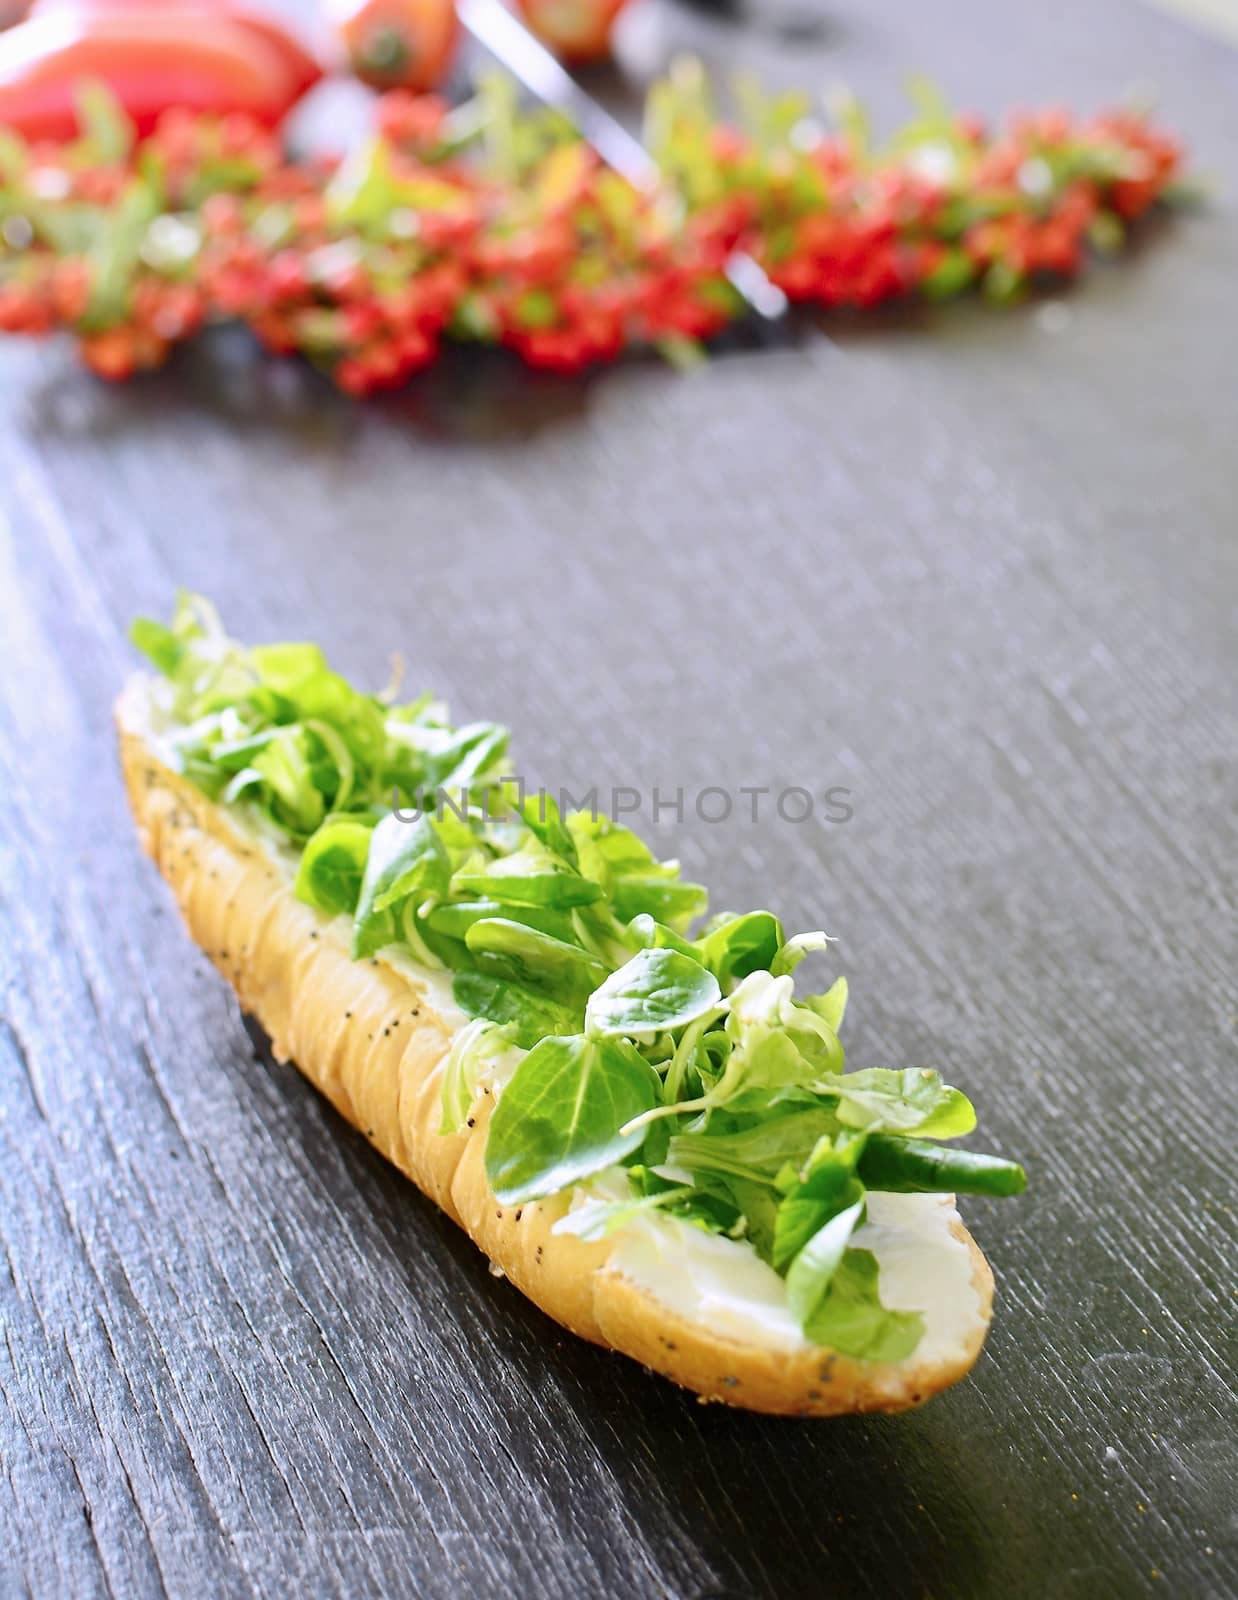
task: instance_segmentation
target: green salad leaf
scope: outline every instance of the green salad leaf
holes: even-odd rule
[[[354,915],[360,896],[370,850],[372,830],[363,820],[340,819],[324,823],[307,842],[300,861],[295,886],[297,897],[328,914]]]
[[[802,961],[809,955],[817,951],[826,950],[833,941],[824,932],[816,931],[797,935],[779,947],[767,967],[775,977],[794,973]]]
[[[183,641],[175,629],[148,618],[137,618],[130,628],[130,640],[152,663],[160,673],[169,678],[175,677],[185,648]]]
[[[538,840],[532,839],[523,848],[511,855],[458,871],[452,881],[453,892],[473,897],[489,896],[504,904],[539,907],[561,910],[590,904],[603,898],[604,892],[600,885],[584,877],[567,862],[546,849]]]
[[[625,875],[615,878],[612,890],[612,903],[616,916],[625,921],[646,914],[675,928],[684,928],[707,908],[707,892],[700,886],[666,876]]]
[[[513,983],[480,972],[460,971],[453,979],[453,997],[461,1010],[474,1019],[486,1020],[508,1029],[515,1043],[522,1048],[531,1049],[544,1037],[554,1034],[571,1034],[583,1023],[583,1011],[577,1012]]]
[[[933,1138],[950,1138],[971,1132],[977,1123],[973,1106],[962,1093],[945,1085],[937,1072],[926,1069],[909,1068],[898,1070],[875,1068],[845,1074],[834,1087],[839,1099],[837,1115],[845,1126],[871,1131],[910,1134]]]
[[[846,1008],[848,997],[848,987],[846,977],[839,976],[828,991],[821,995],[806,997],[803,1004],[816,1013],[836,1034],[840,1031]]]
[[[700,961],[700,954],[697,947],[665,924],[657,922],[649,913],[641,913],[631,920],[626,931],[626,937],[636,948],[661,949],[673,949],[695,960]]]
[[[660,1086],[657,1074],[632,1045],[621,1039],[598,1039],[580,1036],[542,1039],[524,1058],[499,1100],[488,1133],[485,1161],[487,1180],[499,1201],[517,1204],[551,1195],[612,1166],[639,1147],[643,1136],[623,1135],[621,1127],[656,1103]]]
[[[353,956],[359,958],[397,940],[399,924],[394,914],[395,908],[415,895],[421,900],[447,892],[451,864],[433,821],[423,814],[410,824],[391,814],[378,823],[372,833],[354,921]]]
[[[806,1337],[850,1357],[875,1362],[897,1362],[913,1353],[924,1332],[924,1321],[918,1313],[885,1309],[879,1297],[879,1264],[871,1251],[855,1248],[846,1250],[832,1276],[827,1292],[803,1325]]]
[[[494,1096],[484,1153],[488,1181],[504,1205],[577,1191],[566,1226],[588,1238],[665,1217],[743,1242],[785,1279],[787,1304],[809,1339],[861,1360],[894,1361],[914,1350],[924,1325],[916,1312],[883,1306],[878,1261],[862,1244],[868,1192],[1018,1194],[1027,1183],[1014,1162],[943,1145],[975,1128],[972,1103],[931,1068],[847,1068],[839,1036],[849,993],[841,975],[821,994],[796,994],[798,967],[833,942],[820,931],[790,935],[767,909],[718,917],[694,934],[708,897],[628,828],[590,809],[560,811],[553,798],[507,779],[509,734],[493,722],[455,726],[430,694],[406,702],[361,692],[332,670],[316,645],[294,642],[248,649],[228,637],[209,601],[182,594],[169,624],[139,618],[131,637],[155,668],[151,721],[162,757],[213,800],[231,806],[296,853],[295,895],[326,916],[351,918],[353,956],[381,961],[388,951],[449,973],[455,1003],[469,1020],[455,1033],[442,1076],[442,1132],[467,1130],[480,1094]]]
[[[569,828],[563,822],[555,799],[543,790],[531,795],[522,795],[510,783],[505,789],[505,793],[514,806],[517,813],[533,835],[551,854],[557,856],[574,869],[579,869],[577,845]]]
[[[800,1246],[791,1259],[786,1276],[788,1306],[803,1326],[807,1325],[824,1301],[864,1209],[863,1187],[856,1183],[849,1192],[854,1196],[847,1205],[835,1213]]]
[[[757,1115],[744,1119],[749,1125],[729,1133],[716,1131],[722,1120],[718,1117],[707,1132],[686,1132],[671,1138],[667,1159],[671,1165],[699,1174],[708,1173],[771,1185],[788,1166],[797,1171],[804,1167],[822,1139],[833,1137],[839,1124],[827,1105],[809,1097],[808,1108],[781,1115]]]
[[[583,1002],[607,976],[606,966],[578,945],[516,920],[502,917],[480,919],[470,926],[465,936],[466,948],[477,960],[481,970],[494,970],[501,976],[533,988],[544,988],[556,994],[570,993]]]
[[[723,919],[699,941],[700,956],[717,978],[724,992],[730,992],[735,982],[755,972],[770,971],[783,943],[782,927],[777,918],[766,910]]]
[[[835,1137],[824,1135],[798,1174],[789,1174],[786,1191],[777,1212],[771,1262],[779,1271],[791,1268],[815,1238],[837,1215],[847,1212],[853,1216],[847,1235],[848,1239],[861,1214],[853,1208],[863,1200],[864,1189],[854,1174],[864,1142],[844,1133]],[[813,1268],[819,1277],[824,1271],[823,1292],[834,1266]]]
[[[586,1009],[586,1031],[592,1036],[635,1036],[675,1029],[694,1021],[717,1006],[722,996],[717,979],[698,961],[674,949],[644,949],[602,982],[590,996]]]
[[[467,942],[469,930],[479,922],[492,919],[506,919],[540,931],[559,941],[571,942],[576,935],[570,912],[532,906],[505,905],[494,898],[472,901],[446,901],[430,910],[426,919],[428,926],[437,932]]]

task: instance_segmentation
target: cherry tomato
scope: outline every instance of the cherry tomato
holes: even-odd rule
[[[437,86],[446,75],[460,32],[453,0],[329,0],[328,13],[336,35],[345,50],[351,71],[363,81],[379,89],[406,88],[425,92]]]
[[[519,8],[531,30],[563,61],[581,63],[601,59],[609,54],[611,34],[614,22],[627,0],[518,0]]]

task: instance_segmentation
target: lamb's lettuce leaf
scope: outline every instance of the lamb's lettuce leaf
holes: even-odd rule
[[[656,1072],[632,1045],[620,1039],[577,1037],[544,1039],[527,1054],[500,1098],[490,1124],[485,1160],[488,1183],[500,1202],[516,1204],[552,1195],[612,1166],[638,1149],[643,1136],[622,1134],[622,1127],[657,1102],[660,1084]]]
[[[757,911],[743,915],[725,918],[716,923],[699,942],[700,957],[715,975],[724,993],[729,993],[736,982],[755,972],[770,972],[783,944],[783,932],[779,920],[767,911]]]
[[[901,1361],[913,1353],[924,1332],[923,1317],[915,1312],[889,1310],[882,1305],[879,1292],[879,1267],[876,1257],[868,1250],[854,1248],[846,1250],[831,1278],[828,1291],[804,1324],[806,1337],[856,1359],[885,1363]]]
[[[699,962],[700,953],[697,947],[665,924],[657,922],[649,913],[641,913],[632,919],[626,930],[627,941],[636,949],[672,949]]]
[[[552,853],[538,839],[532,838],[522,848],[509,855],[471,865],[456,872],[452,881],[452,892],[466,898],[490,897],[503,904],[540,907],[560,910],[589,904],[603,898],[604,892],[600,885],[583,876],[566,861]]]
[[[781,1185],[784,1195],[778,1208],[771,1263],[780,1271],[788,1270],[832,1218],[863,1199],[864,1189],[856,1178],[856,1166],[864,1144],[864,1139],[844,1132],[834,1136],[824,1135],[799,1172],[788,1174]],[[829,1284],[827,1271],[822,1288]],[[823,1268],[818,1266],[815,1270],[819,1276]]]
[[[612,903],[616,917],[626,921],[641,915],[648,915],[681,931],[706,910],[708,893],[702,886],[686,882],[667,875],[632,875],[616,877],[612,891]]]
[[[576,1032],[583,1024],[583,1008],[575,1010],[519,985],[485,973],[467,970],[457,972],[453,980],[453,999],[469,1017],[485,1019],[508,1029],[515,1043],[525,1049],[531,1049],[543,1038],[553,1034],[566,1035]]]
[[[848,999],[848,985],[845,977],[840,976],[825,994],[805,997],[801,1004],[815,1012],[837,1035],[841,1028]]]
[[[360,820],[336,819],[324,823],[308,840],[300,860],[295,886],[297,897],[330,915],[343,914],[353,917],[359,899],[371,842],[372,829]]]
[[[833,1089],[839,1100],[837,1115],[845,1126],[868,1131],[906,1134],[938,1139],[951,1138],[972,1132],[976,1124],[975,1112],[969,1100],[957,1090],[946,1086],[937,1072],[928,1069],[910,1068],[896,1070],[873,1068],[842,1075]]]
[[[415,896],[420,900],[446,893],[450,875],[449,858],[434,823],[424,814],[409,824],[390,814],[373,829],[354,920],[353,955],[360,959],[394,940],[399,923],[393,912],[401,903]]]
[[[808,1325],[824,1300],[864,1210],[864,1193],[861,1185],[853,1181],[848,1191],[848,1203],[834,1213],[813,1233],[792,1258],[786,1274],[788,1306],[801,1325]]]
[[[564,942],[571,942],[576,935],[570,911],[557,911],[551,908],[505,904],[495,899],[480,899],[473,901],[447,901],[435,907],[428,913],[427,922],[434,931],[466,942],[470,928],[480,921],[497,918],[518,922]]]
[[[569,995],[583,1003],[608,976],[605,965],[576,944],[507,917],[489,917],[477,921],[466,931],[465,942],[480,971],[493,973],[517,983],[558,996]]]
[[[683,1132],[671,1138],[667,1160],[672,1166],[694,1173],[734,1177],[772,1186],[779,1174],[789,1166],[797,1171],[805,1166],[822,1139],[832,1137],[838,1130],[837,1119],[825,1104],[813,1104],[811,1108],[779,1116],[756,1116],[746,1119],[748,1125],[730,1133],[721,1131]]]
[[[718,981],[700,962],[676,950],[655,948],[642,950],[617,971],[607,977],[590,996],[586,1009],[586,1031],[595,1036],[637,1036],[680,1028],[713,1010],[722,998]]]

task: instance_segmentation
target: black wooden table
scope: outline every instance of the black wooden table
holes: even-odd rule
[[[101,390],[60,350],[0,350],[0,1071],[1,1593],[53,1599],[93,1595],[585,1596],[1170,1597],[1216,1600],[1234,1593],[1233,1312],[1235,603],[1238,599],[1235,216],[1224,196],[1047,310],[959,310],[726,357],[690,377],[639,364],[582,385],[525,378],[502,360],[456,360],[393,402],[359,407],[224,340],[123,393]],[[773,902],[791,924],[833,930],[854,994],[848,1041],[853,1064],[932,1062],[974,1093],[988,1145],[1027,1160],[1026,1199],[966,1207],[999,1276],[998,1320],[973,1380],[907,1417],[797,1425],[709,1408],[551,1326],[247,1030],[135,846],[113,759],[109,704],[131,661],[123,630],[136,610],[166,612],[177,583],[209,591],[242,636],[318,636],[344,669],[378,685],[392,646],[462,714],[508,720],[531,773],[576,786],[846,785],[855,814],[847,824],[661,822],[658,833],[728,906]],[[975,0],[833,6],[819,37],[778,17],[742,32],[698,13],[667,12],[663,37],[791,84],[846,77],[891,117],[902,72],[922,67],[981,110],[1054,98],[1092,107],[1147,79],[1205,166],[1223,176],[1238,155],[1238,58],[1213,40],[1124,0],[993,9]]]

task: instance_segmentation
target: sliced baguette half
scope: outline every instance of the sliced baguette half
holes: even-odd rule
[[[440,978],[390,957],[352,961],[345,919],[330,919],[294,898],[292,860],[169,768],[148,730],[146,680],[136,679],[116,707],[123,771],[140,841],[171,887],[190,932],[269,1036],[277,1059],[293,1062],[361,1133],[469,1234],[494,1265],[547,1314],[579,1336],[622,1352],[706,1399],[773,1414],[817,1416],[911,1408],[964,1376],[976,1361],[990,1320],[993,1283],[988,1263],[958,1217],[951,1196],[873,1195],[861,1243],[875,1252],[886,1304],[923,1313],[927,1330],[912,1357],[890,1365],[854,1360],[805,1341],[776,1303],[779,1281],[750,1248],[663,1217],[654,1228],[590,1243],[556,1227],[569,1209],[565,1196],[512,1209],[499,1203],[487,1185],[483,1157],[492,1097],[482,1092],[467,1128],[452,1136],[439,1134],[442,1070],[459,1017]]]

